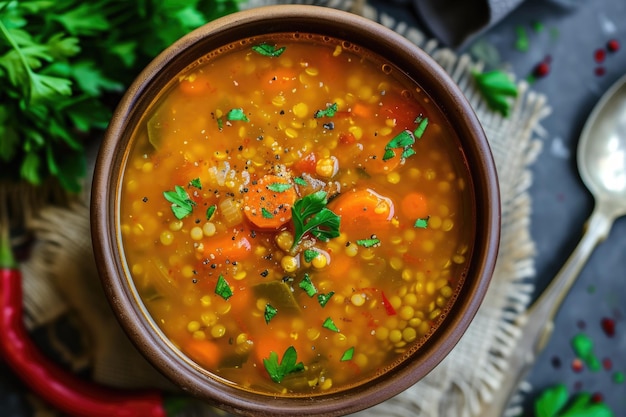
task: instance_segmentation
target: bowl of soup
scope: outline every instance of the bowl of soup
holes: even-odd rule
[[[427,54],[393,31],[359,16],[327,8],[290,5],[245,11],[214,21],[182,38],[156,58],[130,87],[115,112],[98,155],[92,191],[92,234],[99,272],[113,310],[127,334],[149,361],[182,390],[231,412],[247,415],[345,415],[384,401],[418,382],[452,350],[474,317],[492,276],[498,247],[500,214],[497,176],[485,133],[458,87]]]

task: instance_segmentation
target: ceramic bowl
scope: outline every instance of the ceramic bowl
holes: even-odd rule
[[[152,364],[184,391],[234,413],[246,415],[343,415],[355,412],[387,400],[413,385],[430,372],[455,346],[472,320],[483,299],[493,272],[499,243],[500,211],[497,175],[487,139],[475,114],[458,87],[438,64],[423,51],[401,36],[379,24],[354,14],[315,6],[284,5],[267,7],[240,12],[209,23],[179,40],[157,57],[139,76],[126,93],[118,107],[107,131],[98,156],[92,190],[92,234],[97,264],[104,288],[114,312],[131,340]],[[338,38],[374,51],[402,70],[419,83],[439,106],[456,131],[470,173],[474,196],[474,218],[464,219],[476,225],[473,252],[464,282],[456,300],[437,329],[419,349],[395,366],[371,380],[346,390],[312,397],[291,397],[270,396],[239,389],[207,374],[192,363],[167,340],[154,324],[126,272],[120,240],[119,205],[122,170],[129,150],[130,135],[143,113],[164,86],[181,71],[207,52],[248,37],[277,32],[296,32],[320,34]]]

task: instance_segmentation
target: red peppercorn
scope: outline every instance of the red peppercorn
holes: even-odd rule
[[[612,369],[613,364],[611,359],[609,358],[604,358],[602,362],[603,368],[608,371]]]
[[[601,326],[603,330],[608,337],[613,337],[615,334],[615,322],[613,319],[609,318],[603,318],[601,321]]]
[[[620,49],[620,45],[618,40],[616,39],[612,39],[607,42],[607,50],[610,52],[616,52]]]
[[[601,63],[605,60],[606,56],[606,53],[604,49],[596,49],[594,53],[594,58],[597,63]]]
[[[572,370],[577,373],[582,371],[584,367],[583,361],[577,358],[572,361]]]
[[[592,403],[599,403],[603,402],[604,399],[602,394],[598,392],[597,392],[592,395],[591,400]]]
[[[540,78],[544,77],[548,75],[550,71],[550,67],[548,62],[544,61],[543,61],[536,66],[533,72],[534,76],[538,78]]]
[[[601,76],[605,75],[606,71],[607,70],[603,67],[597,67],[594,72],[596,76]]]

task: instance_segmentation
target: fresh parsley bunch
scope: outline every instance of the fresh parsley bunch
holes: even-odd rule
[[[38,186],[49,176],[55,177],[65,189],[71,192],[79,192],[86,167],[85,145],[95,132],[105,128],[120,95],[145,65],[161,51],[183,35],[209,21],[237,10],[240,0],[93,0],[10,0],[0,2],[0,123],[0,176],[12,180],[23,180]]]

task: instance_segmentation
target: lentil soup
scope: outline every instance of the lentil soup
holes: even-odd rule
[[[133,146],[127,157],[120,198],[120,225],[126,265],[143,303],[165,336],[189,359],[229,384],[268,395],[313,396],[364,383],[400,362],[426,341],[455,299],[469,264],[474,236],[472,187],[458,139],[439,109],[417,83],[370,51],[334,38],[298,33],[249,38],[210,53],[180,74],[151,106],[133,135]]]

